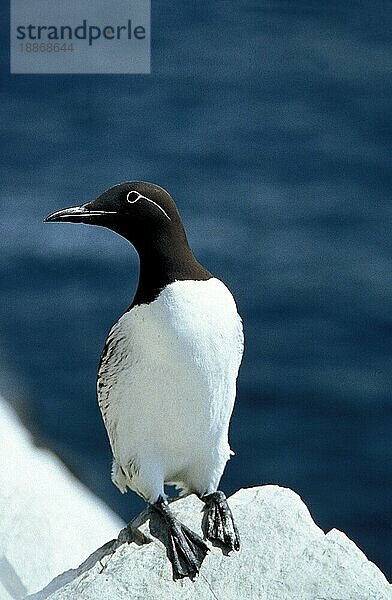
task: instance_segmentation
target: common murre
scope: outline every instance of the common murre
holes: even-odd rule
[[[164,489],[164,483],[176,485],[183,494],[196,493],[205,503],[205,538],[230,550],[239,550],[240,544],[239,535],[224,494],[217,488],[231,451],[228,442],[229,423],[236,395],[236,380],[243,352],[242,324],[233,297],[225,285],[197,262],[189,246],[180,216],[170,195],[159,186],[144,182],[126,182],[111,187],[96,199],[81,206],[57,211],[46,217],[45,221],[84,223],[105,226],[127,239],[136,249],[140,258],[140,273],[137,291],[131,306],[110,330],[101,358],[97,380],[98,400],[114,457],[112,475],[113,481],[123,494],[128,487],[144,498],[160,515],[167,529],[169,545],[168,552],[172,565],[174,578],[195,577],[209,548],[200,537],[177,520],[170,511]]]

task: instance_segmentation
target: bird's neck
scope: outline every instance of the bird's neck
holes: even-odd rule
[[[190,248],[184,232],[181,236],[162,236],[138,245],[137,249],[140,261],[140,271],[137,291],[131,307],[142,304],[149,303],[156,299],[162,289],[167,285],[176,281],[185,280],[207,280],[212,277],[211,273],[198,263]]]

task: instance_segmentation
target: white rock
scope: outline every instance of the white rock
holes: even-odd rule
[[[30,436],[8,405],[0,399],[0,545],[0,600],[19,599],[46,586],[58,573],[78,565],[98,546],[117,534],[123,523],[100,501],[69,473],[62,463],[50,452],[34,446]]]
[[[42,591],[32,596],[29,600],[140,600],[207,599],[246,600],[392,600],[392,588],[378,568],[341,532],[333,530],[326,535],[315,524],[300,497],[290,490],[275,486],[266,486],[238,491],[229,501],[240,530],[242,546],[240,552],[225,556],[218,548],[212,548],[204,562],[198,578],[193,582],[189,580],[173,581],[170,565],[163,545],[155,538],[151,538],[149,530],[149,515],[146,511],[138,518],[139,530],[153,541],[140,545],[134,542],[109,544],[98,550],[78,569],[61,575]],[[175,502],[172,506],[174,513],[191,528],[200,532],[203,505],[194,495]],[[157,528],[157,518],[152,517],[152,526]]]

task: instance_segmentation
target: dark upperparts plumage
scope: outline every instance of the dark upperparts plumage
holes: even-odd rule
[[[175,204],[169,193],[155,184],[138,181],[133,181],[115,185],[104,192],[94,200],[81,206],[55,212],[47,217],[45,221],[69,221],[104,226],[114,231],[132,243],[138,253],[140,260],[140,271],[138,287],[130,309],[137,305],[152,302],[165,286],[177,280],[209,280],[213,275],[197,261],[190,249],[181,219]]]

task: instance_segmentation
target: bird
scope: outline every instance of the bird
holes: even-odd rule
[[[123,494],[130,488],[144,499],[162,522],[168,544],[167,554],[172,566],[173,579],[195,578],[209,549],[206,541],[229,551],[240,550],[240,536],[225,495],[218,486],[231,452],[228,439],[229,425],[236,395],[236,384],[244,347],[243,325],[234,298],[225,284],[197,261],[190,247],[180,214],[171,195],[159,185],[141,181],[129,181],[114,185],[88,203],[56,211],[45,218],[45,222],[68,222],[104,226],[131,242],[139,257],[139,280],[132,303],[110,330],[101,355],[97,378],[98,403],[107,432],[113,456],[112,481]],[[164,485],[174,485],[182,496],[194,493],[204,502],[203,539],[178,520],[171,511]]]

